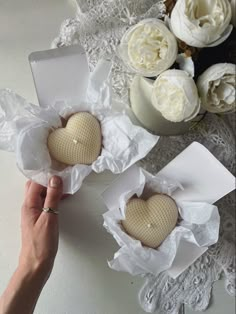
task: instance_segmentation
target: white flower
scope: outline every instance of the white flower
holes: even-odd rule
[[[175,37],[161,20],[155,19],[146,19],[132,27],[124,34],[119,47],[119,54],[128,67],[133,71],[148,77],[156,76],[170,67],[175,62],[177,55],[177,42]]]
[[[156,80],[154,84],[152,95],[152,101],[153,105],[156,109],[160,111],[164,118],[170,121],[175,122],[188,121],[192,119],[199,113],[200,107],[200,102],[198,94],[197,88],[193,79],[186,72],[179,70],[169,70],[162,73]]]
[[[230,24],[232,14],[231,5],[228,0],[178,0],[171,14],[170,25],[173,32],[176,36],[190,46],[199,47],[210,47],[217,46],[228,38],[233,28]]]
[[[231,3],[232,15],[232,19],[231,21],[235,28],[236,26],[236,0],[232,0],[230,1]]]
[[[197,84],[203,107],[207,110],[214,113],[219,113],[226,112],[235,111],[236,107],[235,98],[235,82],[236,70],[234,64],[224,63],[219,63],[221,64],[216,64],[207,69],[201,76],[199,76]]]

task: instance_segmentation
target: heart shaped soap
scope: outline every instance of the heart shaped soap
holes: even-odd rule
[[[175,227],[177,222],[178,216],[178,209],[176,204],[174,200],[170,197],[166,195],[162,194],[155,194],[146,201],[138,198],[134,198],[128,201],[126,208],[126,218],[121,222],[126,232],[135,239],[140,240],[142,244],[148,247],[153,248],[157,248],[165,239],[171,232]]]
[[[48,138],[48,147],[50,154],[55,160],[59,161],[68,165],[83,164],[92,164],[96,160],[99,155],[101,151],[102,141],[102,137],[100,124],[98,120],[91,114],[86,112],[82,112],[73,115],[70,117],[65,128],[61,128],[57,129],[50,134]]]

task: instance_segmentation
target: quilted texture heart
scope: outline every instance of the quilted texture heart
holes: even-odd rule
[[[48,147],[50,154],[55,160],[59,161],[68,165],[83,164],[92,164],[96,160],[99,155],[101,151],[102,141],[102,137],[100,124],[98,120],[91,114],[86,112],[82,112],[73,115],[70,117],[65,128],[61,128],[57,129],[50,134],[48,138]]]
[[[162,194],[155,194],[146,201],[138,198],[134,198],[130,200],[127,204],[126,209],[126,216],[125,220],[122,220],[122,224],[126,232],[135,239],[140,240],[142,244],[148,247],[153,248],[157,248],[165,239],[171,232],[175,227],[177,222],[178,216],[178,209],[176,204],[174,200],[170,197],[166,195]]]

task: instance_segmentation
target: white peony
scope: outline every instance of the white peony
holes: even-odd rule
[[[236,107],[235,90],[235,84],[236,70],[234,64],[224,63],[219,63],[221,64],[216,64],[207,69],[201,76],[199,76],[197,84],[203,107],[210,112],[217,113],[230,112],[235,111]]]
[[[201,48],[202,47],[211,47],[216,46],[226,40],[232,31],[233,27],[230,23],[232,15],[231,5],[228,0],[178,0],[172,12],[170,22],[170,26],[174,34],[188,45]]]
[[[153,87],[152,98],[152,103],[155,108],[160,111],[164,118],[172,122],[188,121],[192,119],[199,113],[200,107],[200,100],[198,94],[197,88],[194,81],[191,76],[187,73],[181,70],[169,70],[162,73],[156,80]]]
[[[148,77],[156,76],[170,67],[175,62],[177,55],[177,42],[175,37],[169,30],[162,20],[155,19],[146,19],[131,27],[124,35],[118,50],[121,57],[128,67],[133,71]]]
[[[236,0],[230,0],[231,4],[232,14],[232,19],[231,21],[235,28],[236,26]]]

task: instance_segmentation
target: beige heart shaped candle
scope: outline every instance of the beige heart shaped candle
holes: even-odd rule
[[[126,209],[126,216],[125,220],[122,220],[122,224],[126,232],[135,239],[140,240],[142,244],[148,247],[152,248],[156,248],[160,245],[176,226],[178,217],[178,209],[176,204],[174,200],[170,197],[166,195],[162,194],[155,194],[146,201],[139,198],[134,198],[130,200],[127,204]]]
[[[51,157],[60,162],[64,163],[68,165],[83,164],[92,164],[96,160],[99,155],[101,151],[102,141],[102,137],[100,124],[98,120],[91,114],[86,112],[82,112],[73,115],[70,117],[65,128],[61,128],[57,129],[50,134],[48,138],[48,147]]]

